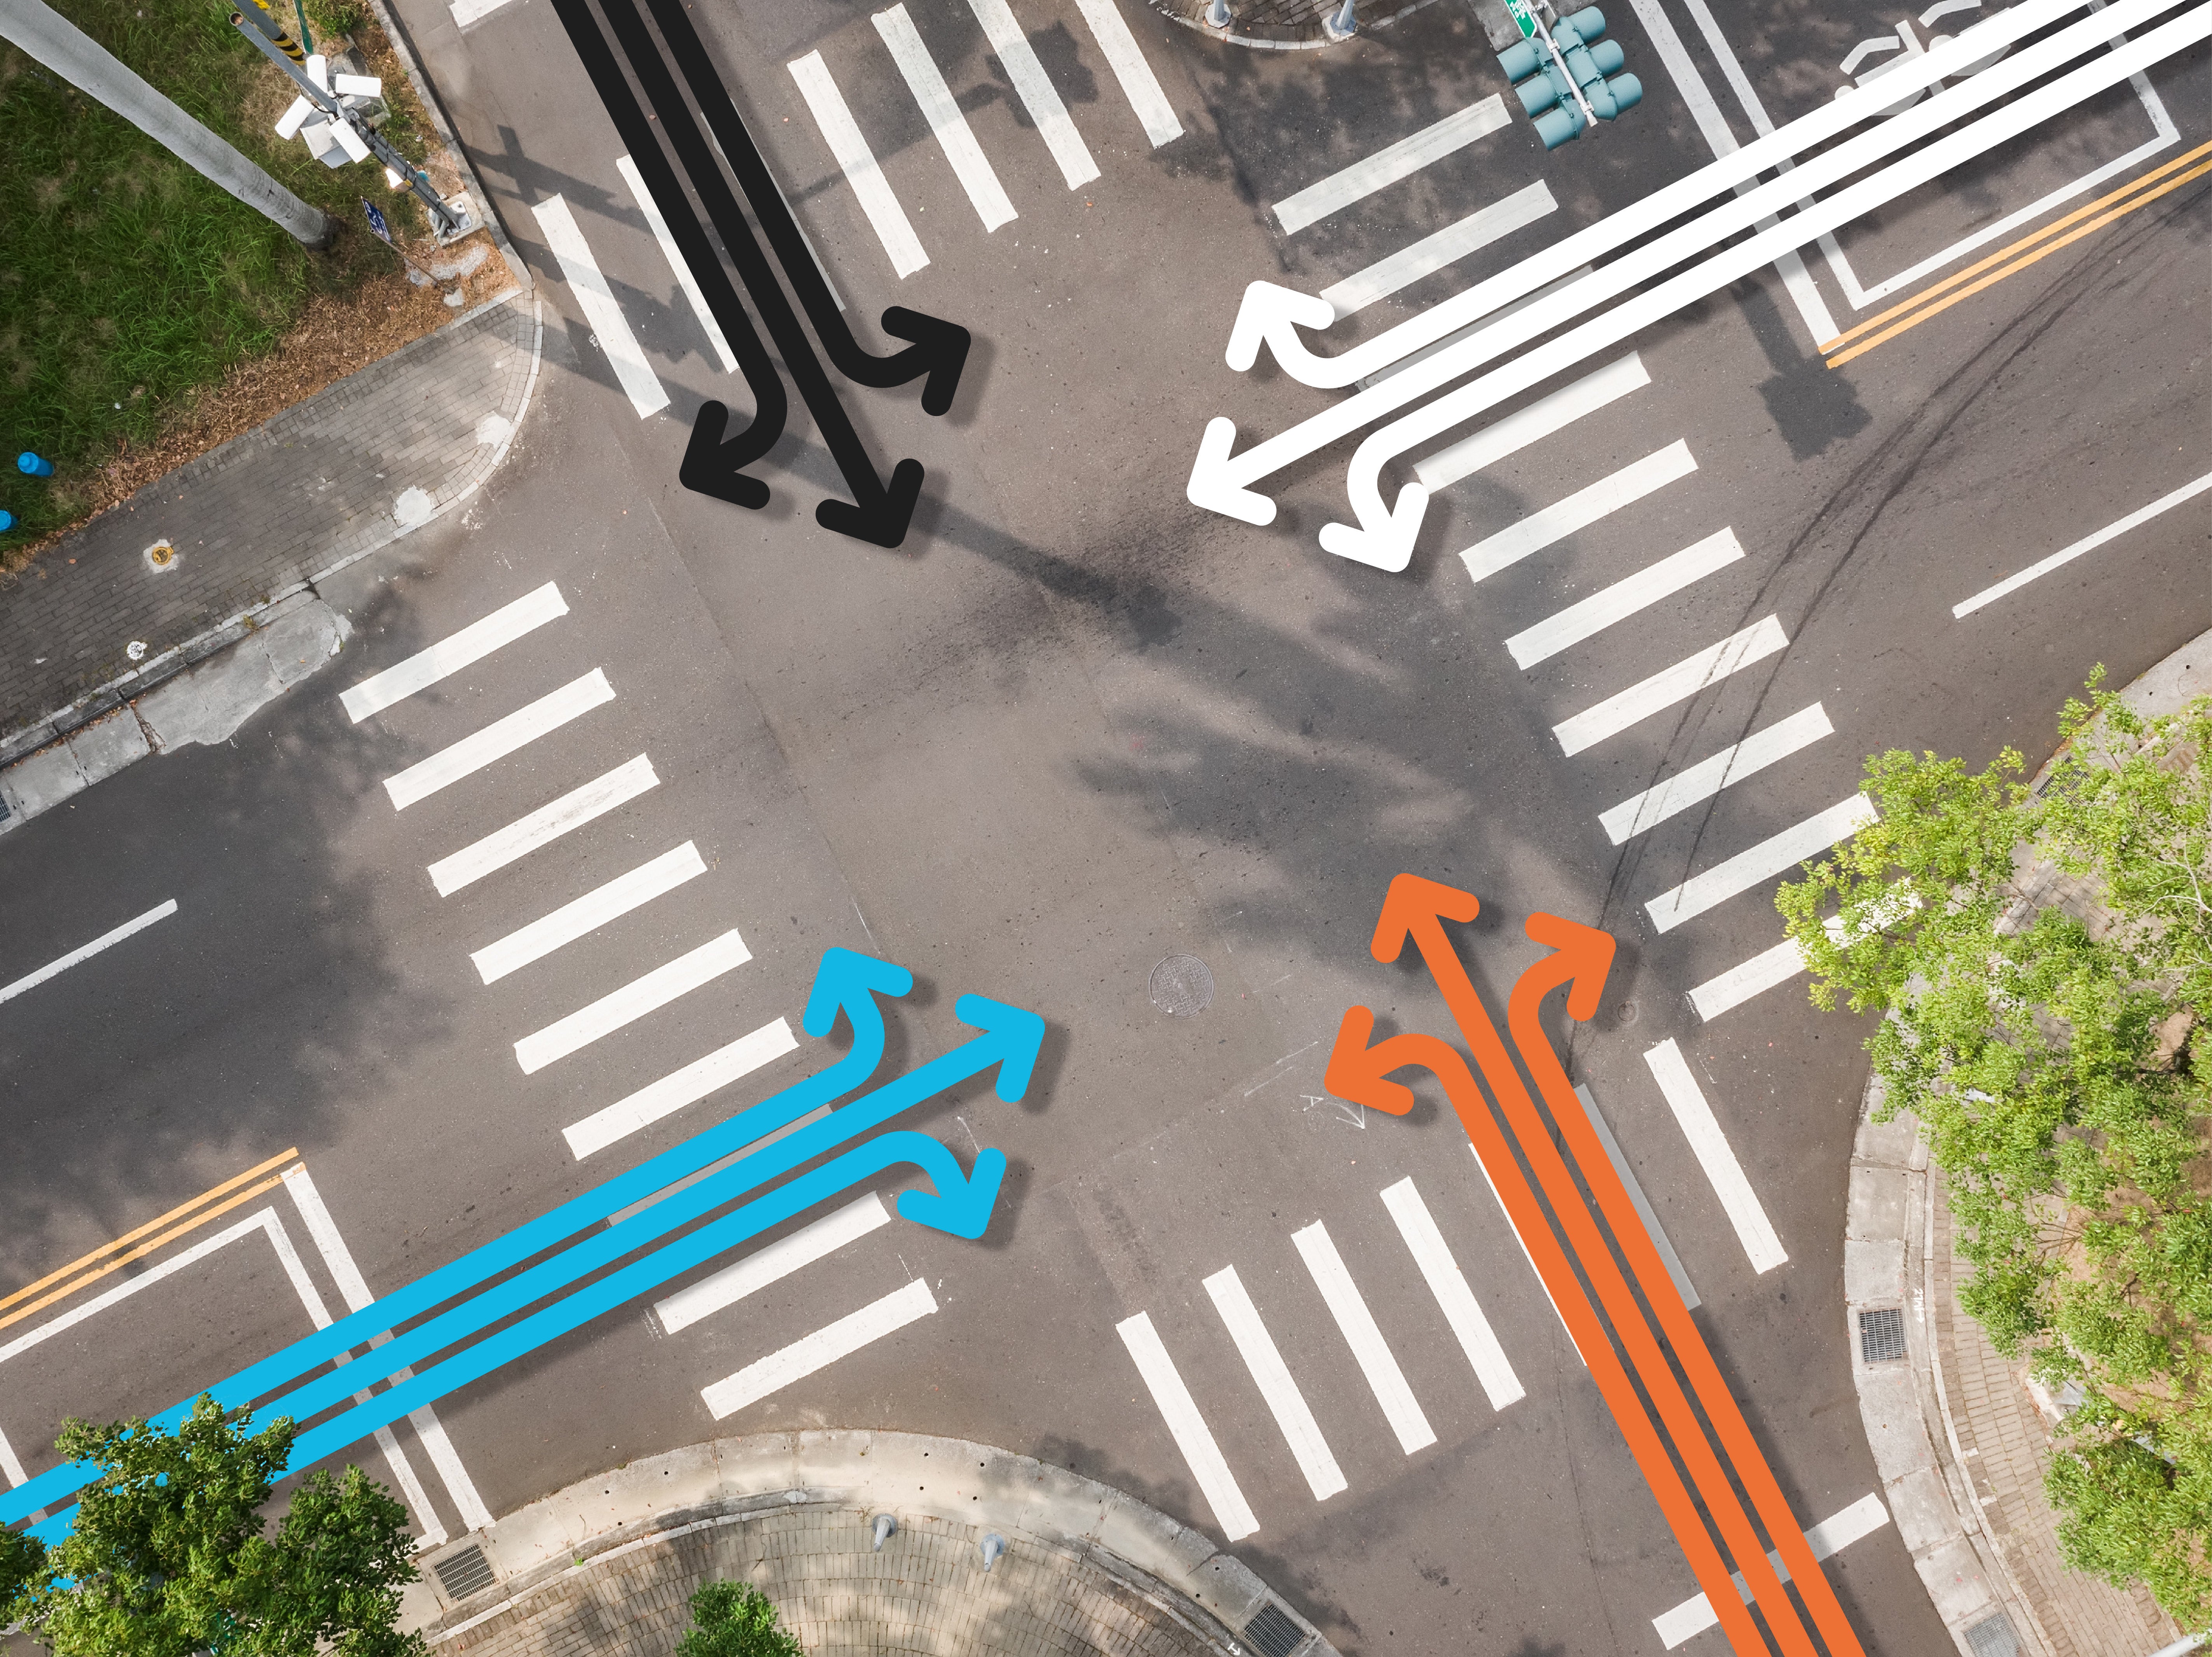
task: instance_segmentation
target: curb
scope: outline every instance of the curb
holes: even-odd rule
[[[1029,1457],[964,1441],[887,1431],[825,1430],[714,1440],[632,1463],[555,1492],[428,1556],[424,1578],[407,1589],[399,1621],[439,1647],[586,1575],[599,1582],[617,1560],[657,1545],[802,1509],[848,1510],[864,1528],[874,1513],[889,1512],[901,1523],[931,1519],[1004,1536],[1010,1555],[1057,1555],[1096,1569],[1177,1624],[1196,1642],[1186,1648],[1231,1657],[1338,1657],[1334,1646],[1251,1571],[1204,1536],[1125,1493]]]

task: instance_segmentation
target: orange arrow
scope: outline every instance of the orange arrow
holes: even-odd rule
[[[1344,1015],[1323,1084],[1338,1097],[1392,1114],[1405,1114],[1413,1101],[1409,1088],[1388,1079],[1393,1071],[1419,1065],[1438,1077],[1547,1290],[1705,1593],[1739,1654],[1767,1650],[1671,1460],[1461,1053],[1437,1036],[1403,1033],[1369,1047],[1376,1016],[1366,1007],[1354,1006]]]
[[[1372,953],[1381,962],[1396,960],[1409,937],[1416,943],[1564,1229],[1728,1547],[1786,1657],[1815,1657],[1813,1643],[1743,1507],[1573,1180],[1442,925],[1442,919],[1472,920],[1480,907],[1473,895],[1403,872],[1392,881],[1372,942]],[[1699,1580],[1717,1612],[1728,1602],[1741,1607],[1732,1582],[1708,1583]],[[1770,1648],[1753,1632],[1744,1642],[1730,1633],[1739,1654],[1765,1653]],[[1593,1004],[1601,975],[1587,992]]]
[[[1574,1091],[1540,1023],[1540,1003],[1550,990],[1567,985],[1569,1016],[1579,1021],[1593,1017],[1616,945],[1608,933],[1542,913],[1526,922],[1527,935],[1556,951],[1522,974],[1510,996],[1509,1026],[1515,1042],[1635,1275],[1719,1439],[1834,1657],[1858,1657],[1862,1648],[1700,1334]]]

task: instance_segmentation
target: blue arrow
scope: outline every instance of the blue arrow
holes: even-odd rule
[[[931,1178],[936,1190],[902,1193],[897,1206],[904,1217],[970,1238],[982,1235],[1007,1166],[1004,1153],[994,1148],[981,1152],[972,1175],[963,1174],[954,1155],[933,1138],[907,1130],[884,1134],[396,1386],[301,1435],[293,1446],[291,1465],[304,1467],[343,1450],[400,1417],[434,1400],[897,1162],[915,1162]],[[963,1019],[976,1023],[979,1011],[1013,1013],[1035,1021],[1036,1039],[1042,1036],[1042,1020],[971,994],[958,1003]],[[72,1506],[32,1529],[51,1545],[66,1537],[76,1510]],[[1024,1082],[1036,1055],[1033,1042],[1018,1067]],[[1005,1090],[1005,1075],[1018,1065],[1010,1057],[1001,1069],[1001,1096],[1018,1099]],[[970,1041],[945,1059],[981,1044]]]
[[[854,1029],[854,1048],[839,1062],[456,1259],[208,1389],[225,1408],[238,1407],[321,1365],[520,1261],[579,1232],[865,1083],[881,1059],[886,1035],[878,995],[902,996],[911,988],[912,974],[902,967],[838,947],[823,953],[801,1023],[809,1036],[827,1036],[842,1010]],[[66,1497],[100,1475],[98,1464],[71,1460],[0,1494],[0,1525],[9,1524]],[[173,1430],[188,1414],[193,1400],[187,1399],[149,1422],[155,1430]]]

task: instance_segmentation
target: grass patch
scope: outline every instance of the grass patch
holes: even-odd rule
[[[57,9],[174,101],[341,226],[331,248],[311,254],[280,228],[224,192],[130,124],[9,45],[0,51],[0,226],[6,226],[0,272],[0,502],[19,522],[0,543],[0,560],[15,561],[42,538],[105,504],[101,473],[122,457],[149,449],[190,414],[200,395],[252,360],[268,355],[319,298],[344,295],[398,269],[392,253],[367,233],[360,198],[377,202],[404,239],[428,228],[413,198],[390,191],[374,160],[331,170],[270,130],[295,90],[229,23],[229,0],[58,0]],[[392,114],[383,130],[406,155],[420,160],[428,123],[367,8],[351,0],[320,0],[307,8],[318,49],[337,52],[349,36],[383,77]],[[22,477],[11,463],[21,449],[32,449],[57,463],[52,480]]]

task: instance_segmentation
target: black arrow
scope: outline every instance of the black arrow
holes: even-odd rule
[[[602,9],[646,98],[722,240],[854,500],[851,504],[832,499],[818,502],[815,517],[824,528],[890,549],[903,542],[925,475],[921,463],[910,458],[898,462],[885,484],[837,397],[765,253],[761,249],[635,6],[626,0],[602,0]],[[591,42],[615,68],[605,42],[594,33]]]
[[[819,270],[784,197],[753,141],[685,11],[683,0],[647,0],[659,29],[805,310],[837,371],[857,384],[884,389],[926,377],[921,402],[928,414],[939,416],[950,409],[972,342],[969,329],[900,306],[887,308],[879,320],[885,332],[914,343],[888,357],[878,357],[855,340]]]
[[[734,291],[721,263],[582,0],[553,0],[556,11],[604,105],[638,167],[732,349],[754,399],[755,411],[743,432],[726,438],[730,410],[720,402],[708,402],[700,409],[678,475],[684,487],[747,508],[759,509],[771,498],[769,485],[741,470],[766,454],[784,430],[789,406],[782,380]]]

